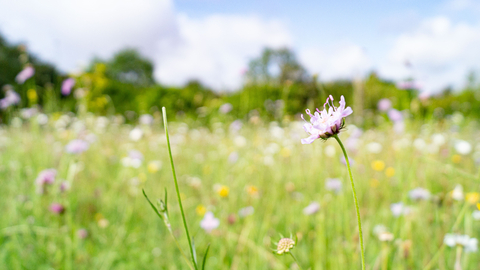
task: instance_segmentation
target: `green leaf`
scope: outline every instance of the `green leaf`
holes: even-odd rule
[[[158,217],[160,217],[163,221],[163,216],[161,216],[158,210],[153,204],[148,197],[145,192],[143,188],[142,190],[143,194],[146,199],[151,206],[153,210],[154,210]]]
[[[202,264],[202,268],[200,269],[205,270],[206,260],[207,262],[207,256],[210,248],[210,244],[209,243],[205,252]]]

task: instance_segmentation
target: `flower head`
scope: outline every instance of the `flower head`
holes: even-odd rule
[[[52,203],[50,206],[50,211],[55,214],[63,214],[65,210],[65,208],[62,204],[58,203]]]
[[[67,144],[65,148],[66,152],[73,154],[79,154],[89,149],[89,143],[83,140],[79,139],[74,139]]]
[[[340,192],[342,188],[342,183],[339,179],[333,178],[328,178],[325,184],[326,189],[332,191],[333,191],[336,193]]]
[[[352,113],[354,111],[349,107],[345,107],[345,100],[343,96],[341,96],[340,105],[338,108],[333,105],[333,97],[330,95],[327,99],[324,108],[321,112],[318,108],[315,113],[311,114],[309,109],[306,110],[306,112],[311,118],[309,123],[304,124],[304,130],[311,135],[309,137],[301,140],[302,144],[310,144],[317,139],[327,139],[339,133],[344,126],[344,118]],[[327,111],[327,104],[329,107]],[[303,114],[302,115],[302,119],[304,119]]]
[[[414,189],[409,192],[409,197],[413,200],[428,200],[431,196],[431,194],[429,190],[419,187]]]
[[[72,78],[67,78],[62,82],[61,91],[62,95],[66,96],[70,94],[71,92],[71,90],[75,84],[75,80]]]
[[[308,205],[308,206],[303,209],[303,213],[306,215],[310,215],[314,214],[320,210],[320,204],[317,202],[313,202]]]
[[[201,222],[200,225],[205,231],[209,233],[210,232],[218,227],[220,223],[219,219],[215,218],[213,213],[211,212],[207,212]]]
[[[41,171],[36,179],[36,184],[42,186],[48,184],[52,184],[54,183],[57,172],[55,169],[48,169]]]
[[[478,240],[475,238],[471,238],[467,235],[453,234],[446,234],[444,238],[444,244],[450,247],[461,246],[465,249],[466,252],[476,252],[478,249]]]
[[[291,250],[289,249],[293,249],[295,245],[295,241],[290,238],[283,238],[278,242],[276,252],[278,254],[282,254],[287,253]]]
[[[31,77],[35,74],[35,70],[32,65],[28,65],[20,72],[19,72],[15,79],[16,80],[18,84],[22,84]]]
[[[13,105],[14,105],[18,104],[21,100],[19,94],[14,91],[10,89],[8,89],[5,93],[5,97],[2,99],[0,99],[0,109],[5,109]]]

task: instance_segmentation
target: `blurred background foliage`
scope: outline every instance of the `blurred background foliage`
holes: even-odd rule
[[[369,120],[377,111],[377,104],[380,99],[387,98],[392,101],[393,108],[400,110],[410,109],[412,118],[419,120],[438,119],[458,111],[467,117],[480,118],[480,84],[475,74],[468,75],[466,87],[460,91],[445,90],[434,96],[424,97],[416,89],[399,89],[394,82],[382,79],[373,72],[364,78],[353,80],[322,81],[320,75],[308,73],[298,60],[293,52],[287,48],[277,49],[266,48],[258,57],[251,60],[248,69],[244,73],[244,84],[239,90],[231,92],[216,92],[194,80],[181,87],[168,86],[154,80],[152,62],[131,48],[120,51],[110,59],[94,58],[84,72],[76,74],[62,74],[53,65],[44,62],[31,55],[23,45],[10,45],[0,36],[0,86],[5,90],[0,93],[0,99],[5,95],[6,89],[13,88],[20,96],[22,101],[16,107],[35,107],[47,113],[59,112],[91,112],[103,115],[123,114],[127,120],[135,120],[139,115],[147,113],[156,114],[163,105],[171,112],[177,112],[176,117],[187,117],[204,123],[213,118],[249,118],[253,116],[275,120],[291,119],[308,108],[322,107],[327,96],[331,95],[337,100],[342,94],[353,107],[359,117],[358,123],[364,125],[375,124]],[[16,75],[28,64],[35,68],[35,75],[22,84],[16,84]],[[61,93],[61,83],[68,77],[74,78],[76,82],[73,93],[64,97]],[[226,116],[218,110],[224,103],[230,103],[234,109]],[[12,109],[1,111],[2,122],[8,122]]]

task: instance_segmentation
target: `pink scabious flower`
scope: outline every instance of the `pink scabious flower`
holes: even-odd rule
[[[35,73],[35,70],[31,65],[27,65],[22,71],[18,73],[15,79],[18,84],[22,84],[27,80],[32,77]]]
[[[327,98],[324,108],[321,112],[317,107],[315,114],[314,112],[313,116],[308,108],[306,112],[311,118],[309,123],[304,124],[304,130],[311,135],[309,137],[301,140],[301,144],[309,144],[313,143],[317,139],[327,139],[339,133],[344,125],[344,118],[354,112],[350,107],[345,107],[345,100],[343,96],[341,96],[340,105],[338,108],[333,105],[333,98],[331,95]],[[328,104],[329,107],[327,111],[326,106]],[[302,119],[305,120],[303,114],[302,115]]]
[[[70,94],[71,92],[71,90],[75,84],[75,80],[72,78],[66,78],[62,83],[61,91],[62,95],[66,96]]]
[[[47,169],[40,172],[35,181],[38,186],[49,185],[53,184],[55,181],[55,179],[57,172],[55,169]]]
[[[5,93],[5,97],[2,99],[0,99],[0,109],[5,109],[13,105],[14,105],[18,104],[21,100],[19,94],[14,91],[9,89]]]
[[[392,102],[388,99],[386,98],[384,98],[380,100],[377,105],[378,110],[384,112],[388,111],[392,106]]]
[[[59,214],[59,215],[64,213],[65,209],[65,208],[62,204],[58,203],[52,203],[50,206],[50,211],[55,214]]]
[[[83,140],[78,139],[74,139],[67,144],[65,148],[66,152],[73,154],[79,154],[89,149],[89,143]]]

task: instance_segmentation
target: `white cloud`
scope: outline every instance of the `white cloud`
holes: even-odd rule
[[[176,31],[172,4],[170,0],[140,0],[136,1],[114,0],[88,0],[76,1],[46,0],[38,1],[34,0],[16,1],[0,0],[0,30],[8,39],[16,42],[25,41],[32,51],[47,60],[54,62],[62,69],[71,71],[81,63],[86,63],[94,56],[109,57],[116,51],[127,46],[134,47],[147,54],[153,54],[157,40],[163,36],[169,36]]]
[[[370,58],[366,53],[364,49],[357,45],[353,44],[341,44],[343,45],[334,46],[327,48],[313,47],[304,49],[299,52],[299,59],[311,73],[319,73],[320,79],[324,80],[343,79],[343,78],[350,79],[356,76],[364,76],[371,68],[372,64]]]
[[[242,82],[242,71],[247,68],[249,60],[260,55],[261,51],[265,46],[276,47],[291,45],[291,37],[283,24],[277,20],[266,21],[254,16],[213,15],[202,19],[192,19],[185,15],[179,15],[177,21],[179,30],[178,37],[167,42],[162,43],[156,61],[157,65],[156,76],[160,81],[173,84],[180,84],[189,79],[201,79],[205,84],[220,90],[231,90],[240,86]]]
[[[199,79],[208,85],[217,89],[231,89],[241,86],[241,71],[246,68],[249,60],[259,55],[263,47],[268,46],[278,47],[291,44],[291,37],[283,24],[274,20],[266,21],[254,16],[215,15],[200,19],[192,19],[185,15],[176,15],[171,0],[143,0],[135,1],[93,0],[71,1],[51,0],[35,1],[37,0],[15,1],[0,0],[0,31],[14,42],[26,42],[30,50],[42,58],[58,65],[62,70],[71,71],[78,69],[80,64],[86,64],[95,56],[106,58],[111,57],[114,52],[126,47],[133,47],[154,60],[156,78],[163,83],[172,84],[182,84],[191,79]]]
[[[464,23],[452,23],[451,20],[445,17],[438,17],[424,20],[416,30],[402,34],[396,39],[387,57],[387,61],[381,65],[379,70],[382,75],[392,78],[399,79],[403,79],[408,76],[413,76],[424,86],[424,90],[428,92],[436,92],[449,85],[456,87],[461,87],[465,80],[467,73],[471,70],[480,67],[480,25],[472,25]],[[404,64],[407,60],[413,64],[412,71],[405,68]]]

